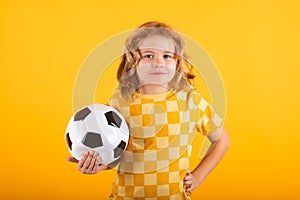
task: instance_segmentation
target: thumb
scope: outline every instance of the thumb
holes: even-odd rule
[[[99,165],[99,169],[101,170],[105,170],[109,168],[108,167],[107,165],[100,164],[102,165]]]
[[[99,166],[100,171],[101,170],[104,170],[108,169],[108,166],[104,164],[100,164],[100,163],[102,160],[101,155],[98,154],[97,158],[97,162]]]
[[[67,157],[67,161],[75,163],[78,163],[79,161],[73,157]]]

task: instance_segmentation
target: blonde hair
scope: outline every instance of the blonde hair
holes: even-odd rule
[[[131,97],[132,94],[138,90],[140,85],[136,69],[141,59],[141,54],[139,48],[139,44],[144,38],[155,35],[160,35],[165,37],[169,39],[173,42],[175,51],[174,53],[176,61],[176,70],[177,72],[171,81],[170,81],[168,86],[175,92],[177,92],[181,90],[185,91],[190,92],[194,89],[193,84],[193,80],[195,76],[192,72],[192,66],[187,59],[185,51],[185,42],[182,36],[177,32],[173,30],[170,26],[163,23],[153,21],[145,23],[138,27],[126,40],[118,70],[117,74],[117,78],[119,82],[119,86],[121,93],[122,97],[127,100]]]

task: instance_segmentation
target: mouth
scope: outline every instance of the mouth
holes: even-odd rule
[[[168,73],[160,72],[154,72],[149,74],[154,75],[164,75]]]

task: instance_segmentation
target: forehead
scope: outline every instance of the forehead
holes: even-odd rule
[[[146,39],[141,40],[138,46],[140,47],[138,48],[142,50],[145,49],[155,49],[164,51],[173,52],[174,54],[175,50],[174,43],[169,39],[163,36],[159,35],[154,35],[150,36],[145,38]]]

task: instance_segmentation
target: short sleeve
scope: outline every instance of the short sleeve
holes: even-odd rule
[[[196,127],[197,131],[203,134],[204,135],[208,135],[216,131],[221,127],[222,127],[223,121],[223,120],[217,113],[210,103],[205,100],[201,95],[197,94],[194,96],[196,103],[198,116],[199,116],[197,120]]]
[[[107,105],[111,106],[118,110],[125,118],[129,116],[129,108],[128,101],[125,100],[121,95],[120,90],[116,89],[110,98],[107,102]]]

